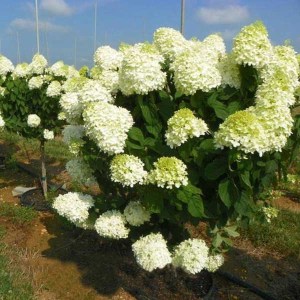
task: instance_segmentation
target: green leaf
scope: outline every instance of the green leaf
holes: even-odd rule
[[[204,208],[203,201],[200,195],[193,195],[195,196],[191,197],[188,203],[188,212],[194,217],[199,217],[197,218],[204,217]]]
[[[221,102],[217,100],[216,101],[217,93],[215,93],[210,97],[209,98],[207,102],[210,107],[214,109],[215,113],[219,119],[225,120],[229,115],[228,111],[227,110],[226,105]]]
[[[157,188],[153,187],[147,189],[145,189],[142,194],[141,196],[140,194],[143,203],[150,212],[155,213],[159,213],[163,210],[164,204],[163,198],[163,194],[161,190]]]
[[[252,189],[252,186],[250,180],[250,172],[246,171],[244,172],[239,174],[239,176],[241,180],[246,186],[247,187],[251,189]]]
[[[227,161],[225,157],[221,157],[223,158],[217,158],[212,161],[214,162],[209,163],[205,168],[204,172],[205,176],[208,180],[215,180],[219,178],[221,176],[226,173],[227,167]]]
[[[233,195],[233,191],[234,187],[232,183],[229,179],[226,179],[221,182],[218,187],[218,192],[219,196],[222,201],[226,206],[227,207],[231,207],[231,206],[235,199],[232,198],[236,195]]]
[[[214,237],[212,241],[213,246],[216,248],[217,248],[221,245],[223,241],[222,237],[218,232]]]
[[[131,148],[132,149],[139,150],[144,149],[144,146],[138,145],[129,141],[130,140],[126,140],[126,145],[130,151]]]
[[[132,127],[129,131],[128,134],[129,138],[135,141],[137,141],[141,144],[139,145],[144,145],[144,136],[141,130],[142,129],[140,129],[136,127]]]
[[[206,150],[204,151],[209,152],[215,151],[215,147],[214,140],[215,139],[209,138],[201,142],[200,147],[198,147],[202,150]]]
[[[230,227],[225,227],[224,230],[229,236],[234,237],[238,237],[240,235],[238,231],[237,233],[237,226],[228,226]]]

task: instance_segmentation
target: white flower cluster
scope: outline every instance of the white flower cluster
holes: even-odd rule
[[[183,94],[188,95],[193,95],[199,90],[206,92],[210,91],[213,88],[220,86],[222,82],[221,74],[218,68],[219,60],[219,49],[211,47],[205,47],[205,43],[201,43],[198,49],[190,48],[177,55],[174,61],[171,66],[174,71],[174,82],[177,90]]]
[[[95,223],[95,228],[98,234],[103,237],[107,238],[116,239],[120,239],[127,238],[130,230],[126,227],[126,220],[123,214],[120,212],[116,210],[110,210],[112,211],[107,211],[99,216]]]
[[[166,241],[160,233],[154,234],[156,233],[152,233],[144,237],[142,237],[133,244],[132,247],[133,252],[138,264],[144,269],[150,272],[158,268],[162,269],[163,268],[172,261],[170,252],[167,247]]]
[[[151,215],[151,213],[138,201],[130,201],[124,210],[124,215],[128,223],[133,226],[140,226],[146,222],[150,221]]]
[[[109,70],[103,70],[99,67],[95,67],[90,70],[90,74],[93,79],[98,81],[104,88],[113,94],[116,94],[119,88],[119,75],[117,71]]]
[[[52,65],[49,69],[49,73],[57,77],[63,77],[67,78],[80,77],[80,75],[78,71],[72,66],[65,65],[63,61],[58,61]]]
[[[167,131],[165,135],[167,145],[172,148],[177,147],[186,142],[190,138],[194,137],[198,137],[205,134],[208,130],[207,124],[203,120],[198,118],[194,116],[193,112],[189,108],[184,108],[175,112],[173,116],[167,122],[168,126]]]
[[[79,100],[78,94],[74,92],[69,92],[63,95],[62,95],[59,101],[61,107],[63,112],[65,113],[65,116],[67,120],[70,124],[76,124],[79,119],[80,119],[82,111],[82,106]]]
[[[220,254],[215,254],[217,255],[209,255],[207,259],[205,269],[206,269],[210,272],[214,272],[220,268],[224,263],[224,256]]]
[[[0,76],[2,77],[7,75],[8,73],[13,72],[14,68],[14,66],[13,64],[9,59],[2,55],[0,55]]]
[[[48,63],[44,56],[39,54],[35,54],[32,60],[32,61],[29,66],[30,70],[31,73],[34,74],[40,75],[43,74],[48,64]]]
[[[70,192],[64,195],[60,195],[53,201],[53,207],[58,213],[60,215],[66,218],[71,222],[77,225],[85,227],[85,223],[87,222],[89,215],[89,209],[94,206],[94,199],[90,195],[86,195],[81,193]]]
[[[293,121],[289,107],[295,103],[295,98],[294,93],[299,84],[298,76],[300,72],[295,52],[292,48],[285,46],[279,46],[270,49],[269,43],[266,42],[267,36],[266,28],[260,23],[255,23],[242,30],[241,37],[245,38],[249,35],[252,39],[257,38],[258,44],[250,39],[249,43],[245,40],[245,49],[253,46],[252,41],[256,46],[255,51],[246,54],[250,57],[255,58],[257,53],[258,61],[251,63],[245,60],[243,63],[251,65],[259,69],[260,78],[262,82],[258,87],[255,96],[255,106],[251,107],[244,111],[240,111],[228,117],[223,124],[221,124],[218,131],[215,135],[215,140],[217,147],[236,147],[246,153],[252,153],[257,152],[261,155],[268,151],[281,151],[292,131]],[[258,45],[266,43],[263,48]]]
[[[163,27],[156,30],[153,37],[153,42],[159,51],[164,57],[168,63],[173,62],[176,57],[190,46],[180,32],[172,28]]]
[[[201,44],[201,47],[203,47],[207,49],[207,56],[210,57],[211,60],[215,61],[219,61],[226,53],[226,47],[223,38],[218,34],[211,34],[205,38]]]
[[[61,93],[62,86],[61,85],[59,81],[55,80],[56,81],[52,81],[47,88],[46,93],[47,96],[50,97],[56,97],[60,95]]]
[[[231,115],[220,125],[219,130],[215,133],[214,138],[217,147],[222,149],[225,147],[233,148],[237,148],[242,151],[246,153],[253,153],[256,151],[261,155],[266,151],[267,143],[267,135],[263,125],[258,117],[251,110],[239,111]]]
[[[239,65],[236,63],[235,58],[233,54],[228,54],[223,56],[219,63],[218,67],[221,74],[222,80],[222,85],[225,86],[227,85],[234,88],[239,89],[241,85],[241,80],[240,76]]]
[[[164,59],[157,51],[153,45],[147,44],[137,44],[127,49],[125,52],[121,67],[119,71],[119,87],[123,94],[128,95],[136,94],[143,95],[148,94],[149,92],[162,89],[165,85],[166,81],[166,73],[162,72],[162,67],[161,65]]]
[[[184,186],[188,184],[187,168],[185,164],[180,160],[175,157],[160,157],[154,164],[154,169],[149,172],[147,179],[148,182],[155,184],[159,187],[170,189],[174,188],[174,187],[178,188],[183,185]]]
[[[89,103],[94,102],[102,102],[113,103],[114,101],[109,91],[103,87],[99,81],[95,80],[88,80],[84,85],[79,93],[79,97],[83,106]]]
[[[143,184],[148,173],[144,169],[144,163],[137,157],[133,155],[123,154],[119,154],[114,157],[112,161],[110,166],[111,178],[112,181],[120,183],[124,186],[128,186],[132,187],[136,184]]]
[[[5,127],[5,122],[0,112],[0,129],[3,129],[4,125]]]
[[[268,33],[263,23],[258,21],[250,25],[243,27],[241,31],[234,39],[233,49],[232,50],[235,57],[237,63],[240,64],[249,65],[259,69],[265,66],[269,63],[272,58],[273,54],[273,49],[270,41],[268,38]]]
[[[50,140],[54,139],[54,132],[47,129],[44,129],[43,134],[44,139],[46,140]]]
[[[4,97],[6,89],[6,88],[0,86],[0,96],[3,97]]]
[[[73,77],[67,78],[67,79],[63,84],[62,89],[67,93],[72,92],[72,93],[76,92],[80,92],[80,91],[82,88],[89,80],[88,78],[80,76],[81,77]]]
[[[92,185],[96,183],[96,180],[93,174],[93,172],[91,168],[81,159],[80,158],[76,158],[69,161],[66,165],[66,169],[69,174],[74,181],[84,185],[88,186]]]
[[[13,72],[13,78],[24,78],[28,76],[30,73],[31,75],[31,70],[29,66],[29,64],[25,63],[20,63],[22,64],[18,64],[15,68]]]
[[[30,114],[29,116],[28,114],[27,122],[28,126],[34,128],[39,126],[41,122],[41,120],[39,116],[35,114]]]
[[[95,102],[89,104],[83,112],[84,126],[86,130],[86,134],[92,139],[96,142],[100,150],[110,155],[122,153],[125,146],[125,142],[127,138],[127,133],[133,125],[133,119],[129,111],[124,108],[115,106],[115,105],[103,102]]]
[[[262,207],[261,210],[263,213],[265,218],[268,223],[272,223],[271,222],[272,219],[277,217],[279,212],[279,210],[273,207]]]
[[[102,46],[97,49],[94,55],[94,60],[95,64],[103,70],[113,70],[117,71],[121,64],[123,58],[123,54],[114,49],[109,46]]]
[[[84,127],[80,125],[67,125],[64,129],[62,133],[63,135],[63,142],[67,144],[71,153],[75,155],[78,155],[80,150],[84,143],[82,139],[84,135],[85,131]]]
[[[44,82],[43,77],[41,76],[35,76],[31,78],[30,78],[28,82],[28,86],[30,90],[39,89],[41,88]]]
[[[182,268],[185,272],[193,274],[199,273],[202,270],[207,267],[207,262],[209,250],[206,244],[203,240],[197,239],[189,239],[182,242],[177,246],[175,247],[173,255],[172,262],[173,266]]]

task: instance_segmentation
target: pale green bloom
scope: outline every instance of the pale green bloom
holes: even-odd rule
[[[167,121],[168,127],[166,134],[165,134],[167,145],[172,148],[177,147],[184,143],[190,138],[194,137],[198,137],[205,134],[209,130],[206,124],[203,120],[198,118],[194,116],[193,112],[189,108],[184,108],[175,112],[173,116]]]
[[[124,210],[124,215],[128,223],[133,226],[139,226],[145,223],[146,222],[150,221],[151,215],[151,213],[144,207],[142,205],[139,201],[130,201]]]
[[[147,179],[148,182],[155,184],[159,187],[170,189],[175,188],[173,187],[179,188],[180,186],[184,186],[188,184],[187,168],[185,164],[180,160],[175,157],[160,157],[154,164],[154,169],[149,172]]]
[[[120,183],[124,186],[128,186],[132,187],[136,184],[143,184],[148,173],[144,169],[144,163],[137,157],[133,155],[123,154],[119,154],[114,157],[112,161],[110,166],[111,178],[112,181]]]

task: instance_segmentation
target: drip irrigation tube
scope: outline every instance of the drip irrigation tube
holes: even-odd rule
[[[245,288],[259,296],[263,299],[268,300],[279,300],[267,293],[254,286],[243,280],[227,272],[221,271],[220,270],[215,273],[233,282],[234,283],[239,285]]]

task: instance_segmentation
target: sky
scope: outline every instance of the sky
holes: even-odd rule
[[[131,44],[146,41],[152,42],[153,32],[160,27],[170,27],[180,30],[181,0],[38,0],[40,35],[40,53],[44,55],[51,64],[62,59],[66,64],[74,65],[78,68],[84,65],[92,66],[93,62],[95,27],[95,4],[97,1],[96,46],[110,45],[115,48],[122,42]],[[283,44],[287,39],[298,53],[300,50],[300,0],[185,0],[185,21],[184,34],[186,38],[196,37],[201,40],[211,33],[221,33],[226,43],[227,51],[230,51],[233,37],[239,32],[242,27],[258,20],[262,20],[268,30],[270,39],[274,45]],[[35,0],[0,0],[1,5],[0,14],[0,53],[6,56],[15,63],[22,62],[30,62],[32,57],[37,51],[35,24]]]

